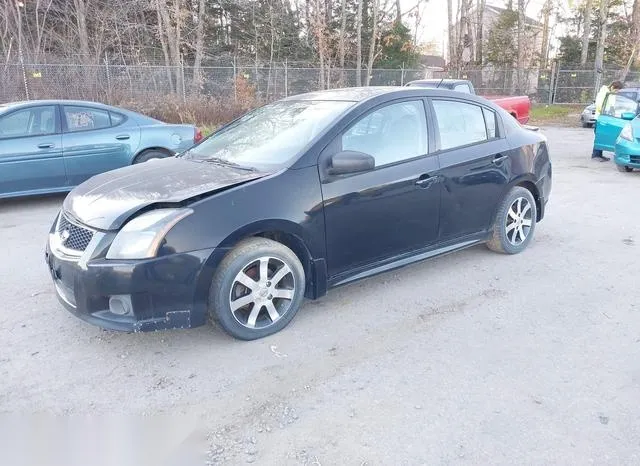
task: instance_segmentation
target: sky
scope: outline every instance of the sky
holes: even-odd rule
[[[418,32],[419,43],[435,42],[439,49],[440,53],[446,44],[445,39],[447,35],[447,0],[429,0],[424,8],[425,13],[422,22],[422,26]],[[529,0],[526,14],[532,18],[537,19],[544,4],[545,0]],[[415,6],[418,0],[401,0],[402,7],[405,11]],[[504,7],[507,1],[503,0],[487,0],[487,4],[500,7]],[[555,0],[559,3],[563,4],[566,12],[568,0]],[[454,0],[453,7],[455,12],[458,1]],[[514,5],[518,1],[514,0]]]

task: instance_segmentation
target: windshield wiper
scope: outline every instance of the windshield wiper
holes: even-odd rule
[[[239,169],[247,171],[253,171],[251,172],[258,171],[252,167],[246,166],[233,162],[221,158],[214,157],[210,158],[203,159],[201,160],[205,162],[214,163],[220,165]]]

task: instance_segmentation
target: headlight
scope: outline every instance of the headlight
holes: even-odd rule
[[[623,139],[634,142],[634,139],[633,130],[631,124],[629,123],[625,125],[621,132],[619,136],[622,140]]]
[[[158,209],[147,212],[132,219],[118,232],[106,255],[106,259],[142,259],[155,257],[163,239],[170,229],[181,220],[192,213],[192,209]]]

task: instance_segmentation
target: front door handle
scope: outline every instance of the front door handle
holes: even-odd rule
[[[497,164],[499,164],[508,159],[508,156],[504,155],[496,155],[492,161],[492,163]]]
[[[434,184],[439,180],[438,176],[431,176],[427,174],[423,174],[425,175],[421,175],[415,183],[415,185],[419,187],[424,189],[428,188]]]
[[[42,143],[37,146],[37,147],[41,149],[46,149],[55,147],[53,143]]]
[[[116,136],[116,139],[119,140],[126,140],[130,139],[130,135],[124,134],[125,135],[120,135]]]

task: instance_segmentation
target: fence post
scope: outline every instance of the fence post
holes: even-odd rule
[[[404,62],[402,63],[401,72],[401,86],[404,86],[404,74],[405,70],[404,66]]]
[[[185,82],[184,63],[184,57],[182,53],[180,56],[180,68],[182,87],[182,94],[183,102],[186,102],[186,86]]]
[[[557,96],[557,92],[558,86],[561,70],[559,64],[557,69],[555,81],[554,85],[553,94],[552,104],[555,104],[556,102]]]
[[[234,102],[237,103],[237,71],[236,62],[236,58],[234,55],[232,63],[233,71],[233,84],[234,98]]]
[[[105,51],[105,56],[104,60],[105,64],[105,68],[107,84],[107,99],[108,103],[111,103],[111,85],[110,74],[108,58],[108,52]]]
[[[284,85],[285,97],[288,97],[288,61],[289,60],[285,59],[284,66]]]

